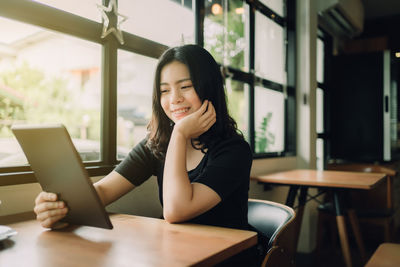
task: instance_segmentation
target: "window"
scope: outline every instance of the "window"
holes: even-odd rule
[[[101,99],[100,80],[101,76],[100,72],[101,46],[78,38],[0,17],[1,41],[7,50],[0,57],[0,88],[2,104],[0,119],[0,139],[3,144],[0,148],[0,167],[26,165],[27,161],[23,153],[10,130],[12,124],[63,123],[68,129],[78,150],[85,159],[91,161],[100,159],[100,109]]]
[[[286,84],[285,57],[285,45],[284,28],[259,12],[256,12],[255,21],[255,71],[256,75],[274,82],[281,84]]]
[[[220,1],[204,0],[205,15],[204,24],[204,47],[208,49],[223,69],[226,79],[227,92],[231,92],[229,88],[236,81],[246,85],[246,102],[242,100],[240,105],[229,105],[230,112],[237,122],[245,121],[242,116],[248,116],[247,125],[239,122],[239,129],[246,133],[246,137],[252,147],[256,157],[262,157],[295,154],[295,120],[287,120],[288,112],[294,112],[294,91],[293,78],[289,85],[287,76],[294,75],[294,70],[288,71],[287,64],[289,60],[287,42],[288,44],[288,28],[289,22],[286,15],[286,0],[253,1],[249,5],[247,1],[233,0],[224,0]],[[228,95],[228,101],[236,96]],[[293,48],[290,55],[293,59]],[[237,118],[237,114],[241,114],[241,118]],[[235,98],[231,102],[238,102]]]
[[[255,114],[255,152],[259,153],[276,152],[280,153],[284,151],[284,110],[284,97],[283,93],[261,87],[255,87],[255,110],[257,111]]]
[[[147,134],[147,125],[151,116],[151,103],[154,71],[158,58],[164,50],[171,46],[194,43],[204,46],[217,60],[225,77],[225,86],[229,111],[257,157],[287,156],[295,154],[294,85],[294,11],[294,1],[276,0],[253,1],[231,0],[116,0],[119,12],[129,19],[120,24],[124,42],[120,43],[113,33],[101,39],[103,27],[101,14],[97,5],[109,6],[109,0],[83,0],[78,2],[63,0],[26,0],[18,1],[6,0],[0,2],[0,112],[0,185],[34,182],[34,178],[20,148],[10,130],[11,125],[17,123],[62,123],[66,125],[90,175],[105,175]],[[111,23],[118,23],[120,18],[112,12],[107,12]]]
[[[192,1],[151,0],[119,0],[119,8],[129,19],[124,24],[124,30],[131,33],[168,46],[175,46],[185,44],[194,43],[194,15],[192,9]],[[186,6],[184,2],[187,2]]]
[[[212,54],[216,61],[225,66],[230,66],[247,72],[249,68],[249,38],[247,29],[249,25],[249,15],[248,6],[242,0],[221,1],[222,3],[215,1],[211,1],[205,0],[205,9],[206,11],[204,23],[204,47]]]
[[[147,130],[147,126],[151,117],[152,98],[154,71],[158,60],[126,51],[118,50],[118,68],[117,72],[118,78],[117,82],[118,94],[117,103],[118,107],[117,130],[117,139],[119,159],[126,155],[126,151],[130,151],[131,148],[142,140],[146,136]]]
[[[325,79],[325,75],[326,67],[328,67],[327,63],[329,59],[327,55],[331,54],[326,52],[331,48],[332,41],[328,34],[319,29],[318,36],[316,45],[317,51],[317,56],[316,60],[317,65],[316,76],[318,87],[316,93],[316,129],[318,137],[316,141],[316,165],[318,170],[323,170],[327,162],[327,156],[329,151],[327,130],[327,125],[329,125],[328,117],[325,111],[326,109],[325,103],[329,96],[329,91],[326,84]]]
[[[248,108],[249,96],[249,85],[245,83],[228,78],[225,82],[226,88],[226,92],[228,103],[228,109],[232,118],[236,121],[238,128],[242,133],[247,141],[250,142],[249,127],[249,112]]]
[[[46,5],[78,15],[87,19],[90,19],[99,22],[101,22],[101,15],[96,8],[95,8],[97,4],[101,4],[101,0],[80,0],[78,5],[77,1],[64,0],[32,0],[34,1],[42,3]]]

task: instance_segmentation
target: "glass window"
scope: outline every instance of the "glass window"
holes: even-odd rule
[[[324,92],[322,89],[318,88],[317,87],[316,96],[317,101],[316,104],[316,129],[317,133],[323,133],[324,131],[323,123],[324,117]]]
[[[248,129],[249,121],[248,123],[249,113],[249,109],[248,105],[249,101],[249,88],[248,84],[237,81],[230,79],[226,79],[225,82],[226,88],[226,92],[228,104],[228,108],[230,116],[236,121],[238,128],[242,133],[249,143],[249,133]]]
[[[282,17],[285,17],[284,6],[284,1],[282,0],[260,0],[261,4],[262,3],[273,11],[275,12]]]
[[[119,0],[119,10],[123,11],[124,15],[128,16],[128,20],[121,25],[122,29],[133,34],[155,41],[168,46],[175,46],[185,44],[194,43],[194,14],[191,8],[187,8],[188,4],[182,4],[169,0],[148,0],[144,1],[140,0]]]
[[[66,35],[53,32],[0,17],[0,30],[1,34],[0,45],[0,161],[0,167],[26,164],[27,162],[10,129],[11,125],[18,124],[63,123],[68,129],[75,144],[83,159],[87,161],[99,160],[100,150],[99,140],[100,136],[101,73],[100,69],[101,49],[100,45]]]
[[[146,136],[147,130],[147,125],[150,120],[152,111],[152,98],[154,74],[157,62],[156,59],[151,58],[125,51],[119,49],[118,54],[118,81],[117,79],[118,94],[117,107],[118,105],[117,134],[117,145],[118,143],[117,153],[119,159],[123,158],[131,148],[142,140]]]
[[[218,62],[225,66],[230,66],[244,71],[248,71],[248,33],[246,30],[249,24],[248,7],[243,1],[239,0],[221,1],[223,3],[216,2],[212,2],[205,0],[205,7],[206,11],[204,23],[204,46],[213,56],[216,60]]]
[[[318,138],[316,141],[316,164],[317,170],[324,170],[324,141],[322,138]]]
[[[324,50],[324,42],[320,39],[318,37],[317,42],[317,82],[322,83],[324,83],[324,57],[325,59]]]
[[[271,152],[284,152],[284,95],[283,93],[261,87],[255,86],[255,109],[254,113],[255,119],[255,149],[256,153]]]
[[[284,32],[284,28],[258,12],[256,12],[255,17],[255,71],[257,75],[280,84],[286,84],[285,57]]]
[[[65,0],[32,0],[46,5],[69,12],[94,21],[101,22],[101,14],[97,7],[97,4],[102,4],[102,0],[81,0],[77,1]]]

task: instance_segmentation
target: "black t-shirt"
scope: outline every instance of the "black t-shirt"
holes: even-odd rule
[[[202,224],[219,226],[240,229],[248,229],[247,210],[250,171],[252,163],[252,154],[248,143],[241,138],[234,137],[229,139],[220,141],[219,143],[209,148],[201,161],[195,169],[189,171],[188,175],[191,182],[201,183],[209,187],[217,193],[221,198],[221,202],[208,211],[190,220],[189,222]],[[152,175],[157,176],[159,188],[159,197],[162,205],[162,186],[164,166],[164,161],[158,160],[149,149],[146,145],[146,138],[136,145],[126,158],[114,170],[130,181],[133,185],[137,186],[144,182]]]

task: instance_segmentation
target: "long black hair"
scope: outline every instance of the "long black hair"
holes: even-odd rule
[[[202,151],[211,147],[218,141],[235,136],[243,136],[238,132],[236,123],[230,116],[228,111],[223,79],[218,65],[210,53],[203,48],[197,45],[182,45],[184,46],[174,47],[169,49],[164,52],[159,59],[155,74],[152,103],[152,117],[148,127],[150,133],[147,144],[156,156],[161,159],[165,158],[165,155],[173,128],[173,123],[165,113],[161,105],[160,78],[162,69],[170,63],[177,61],[186,65],[189,71],[191,80],[194,88],[201,101],[207,100],[211,101],[215,108],[216,114],[216,122],[209,130],[198,137],[194,142],[201,147]]]

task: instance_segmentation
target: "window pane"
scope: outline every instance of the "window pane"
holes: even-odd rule
[[[317,82],[322,83],[324,82],[324,44],[322,40],[321,39],[317,39]]]
[[[284,28],[274,22],[260,13],[256,11],[255,22],[255,71],[257,75],[269,80],[282,84],[286,84],[285,57],[284,32]]]
[[[228,106],[229,113],[234,120],[236,121],[238,128],[243,134],[246,140],[249,142],[249,134],[248,127],[249,123],[248,120],[249,114],[248,116],[249,109],[248,105],[249,101],[249,86],[245,83],[244,83],[230,79],[226,79],[225,84],[226,82],[226,92],[227,96]]]
[[[215,3],[205,0],[205,5],[206,11],[204,25],[204,46],[214,57],[216,61],[226,66],[231,66],[244,71],[248,71],[248,33],[247,31],[249,22],[248,15],[248,6],[242,0],[236,0],[226,1],[222,1],[222,5],[216,2]]]
[[[318,88],[317,87],[316,96],[317,101],[316,104],[316,111],[317,109],[316,116],[316,129],[317,133],[323,133],[324,131],[323,123],[324,115],[324,100],[323,102],[324,97],[324,93],[322,89]]]
[[[255,87],[255,126],[255,149],[256,153],[271,152],[284,152],[284,147],[284,94],[280,92],[260,87]]]
[[[138,143],[146,136],[147,130],[147,125],[151,118],[152,106],[152,92],[154,76],[157,60],[129,52],[119,50],[118,53],[118,115],[117,140],[118,146],[117,150],[119,159],[125,157],[132,147]]]
[[[26,160],[21,150],[17,144],[10,129],[12,124],[64,123],[84,160],[98,160],[100,153],[99,139],[100,135],[101,72],[100,70],[101,46],[90,42],[6,19],[0,17],[0,30],[2,37],[0,47],[0,143],[8,143],[4,146],[0,145],[0,166],[6,166],[26,164]]]
[[[174,46],[183,44],[194,43],[194,14],[192,10],[192,3],[187,4],[188,0],[183,6],[179,0],[179,2],[168,0],[119,0],[119,8],[122,14],[128,16],[128,20],[121,26],[123,30],[148,39],[170,46]]]
[[[81,0],[77,1],[65,0],[32,0],[59,9],[87,18],[94,21],[101,22],[101,12],[97,9],[97,4],[102,4],[102,0]]]
[[[317,170],[323,170],[324,168],[324,140],[320,138],[319,137],[316,141],[316,164]]]
[[[282,17],[284,17],[285,16],[284,11],[284,1],[282,0],[261,0],[260,3],[261,1],[264,5],[268,7]]]

